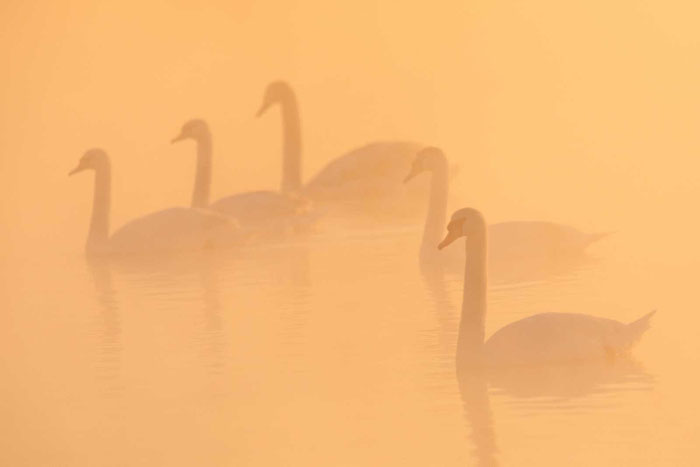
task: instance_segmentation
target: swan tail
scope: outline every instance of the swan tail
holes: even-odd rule
[[[586,241],[586,246],[588,246],[599,241],[604,238],[605,238],[614,233],[615,232],[609,231],[607,232],[601,232],[590,234],[587,236]]]
[[[653,310],[653,311],[634,321],[626,325],[629,333],[630,345],[635,344],[641,337],[650,327],[650,321],[651,317],[655,314],[657,310]]]

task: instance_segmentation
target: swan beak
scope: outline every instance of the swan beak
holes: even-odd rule
[[[405,178],[403,182],[406,183],[408,182],[416,176],[417,176],[419,172],[412,170]]]
[[[448,234],[438,246],[438,250],[441,250],[459,238],[460,236],[458,232],[448,231]]]
[[[74,168],[74,169],[69,172],[68,176],[71,176],[75,174],[84,170],[84,169],[85,168],[80,165]]]
[[[187,137],[182,134],[181,134],[171,140],[171,144],[175,144],[174,143],[184,140]]]
[[[256,115],[257,118],[261,117],[267,110],[270,107],[271,103],[272,102],[265,101],[261,106],[257,112]]]

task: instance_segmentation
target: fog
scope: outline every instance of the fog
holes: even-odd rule
[[[170,147],[168,141],[186,119],[200,117],[209,120],[215,140],[214,194],[278,184],[280,132],[277,118],[254,119],[265,84],[274,79],[287,79],[298,91],[301,106],[305,173],[310,174],[331,158],[371,140],[405,139],[441,146],[461,168],[459,188],[468,202],[488,210],[492,219],[543,218],[615,229],[622,218],[646,222],[647,217],[681,222],[694,191],[699,66],[692,59],[699,38],[691,21],[693,6],[658,2],[591,3],[563,6],[556,3],[442,2],[430,10],[391,2],[358,2],[338,8],[323,2],[210,2],[206,8],[192,2],[131,3],[61,2],[34,4],[3,2],[3,39],[0,50],[7,66],[1,91],[3,218],[13,240],[42,238],[46,227],[60,221],[79,230],[89,199],[81,183],[68,183],[62,175],[87,147],[104,146],[115,159],[114,225],[143,212],[187,201],[193,161],[185,147]]]
[[[686,371],[697,365],[695,277],[699,261],[697,209],[700,142],[700,32],[696,25],[700,7],[687,2],[436,1],[429,5],[392,1],[210,1],[34,2],[3,0],[0,11],[0,177],[0,314],[2,365],[9,383],[0,396],[9,420],[0,428],[10,447],[0,457],[5,465],[192,465],[202,458],[210,465],[557,465],[565,458],[573,465],[671,465],[692,460],[693,430],[697,378]],[[212,199],[249,190],[280,188],[283,136],[279,108],[256,118],[268,83],[286,80],[296,92],[301,119],[303,181],[337,157],[372,141],[407,141],[442,148],[452,170],[448,214],[467,205],[479,209],[488,221],[544,220],[611,235],[590,249],[590,259],[498,287],[489,296],[487,335],[510,322],[541,311],[582,312],[629,322],[658,307],[660,311],[635,355],[645,369],[593,377],[578,394],[575,402],[543,406],[479,379],[460,394],[452,364],[462,292],[461,275],[426,276],[417,263],[423,214],[412,224],[346,232],[319,221],[313,235],[145,269],[128,264],[95,269],[82,260],[92,201],[92,176],[67,177],[86,150],[99,146],[110,155],[112,170],[112,230],[143,214],[190,203],[196,160],[192,143],[170,144],[186,121],[198,117],[209,123],[213,144]],[[95,383],[93,373],[106,365],[117,395]]]

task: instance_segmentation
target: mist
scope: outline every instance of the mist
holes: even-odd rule
[[[700,258],[700,225],[694,215],[700,194],[697,125],[700,120],[700,33],[696,24],[700,6],[684,2],[437,1],[429,5],[363,0],[339,4],[318,0],[270,1],[32,2],[5,0],[0,7],[0,60],[5,65],[0,82],[0,288],[2,371],[8,376],[0,407],[9,418],[0,428],[9,446],[0,457],[5,465],[191,465],[205,458],[204,465],[560,465],[565,458],[575,465],[657,465],[692,462],[696,377],[686,374],[700,352],[692,332],[698,300],[692,289]],[[190,204],[197,161],[193,143],[170,144],[189,119],[206,120],[212,141],[211,200],[254,190],[279,191],[284,148],[283,119],[277,107],[256,118],[268,85],[280,79],[291,86],[299,105],[302,181],[307,182],[331,161],[371,142],[401,142],[440,148],[450,167],[447,217],[464,206],[479,209],[489,225],[505,221],[545,221],[607,236],[588,247],[583,257],[491,263],[486,336],[527,315],[551,311],[582,313],[628,322],[659,309],[632,362],[616,370],[574,370],[580,390],[561,394],[481,376],[458,382],[453,371],[465,262],[459,256],[456,271],[427,272],[418,259],[429,194],[411,205],[418,214],[410,221],[353,228],[319,219],[304,235],[143,265],[129,260],[95,264],[83,259],[93,197],[93,177],[67,175],[89,148],[103,148],[111,160],[111,231],[147,213]],[[430,184],[425,173],[414,181],[421,190]]]

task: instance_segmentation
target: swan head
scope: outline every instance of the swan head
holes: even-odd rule
[[[81,158],[78,164],[68,175],[70,176],[86,170],[98,170],[109,166],[109,158],[104,150],[98,148],[94,148],[87,151]]]
[[[289,84],[283,81],[274,81],[267,86],[261,106],[256,115],[258,117],[262,116],[272,105],[283,101],[290,96],[293,92]]]
[[[477,210],[473,208],[464,208],[455,212],[452,216],[450,221],[447,226],[448,233],[441,243],[437,247],[441,250],[459,238],[485,234],[485,221],[482,214]]]
[[[446,164],[446,159],[442,150],[436,147],[426,147],[417,153],[409,173],[404,180],[404,184],[421,173],[434,170],[437,168]]]
[[[199,140],[209,135],[209,129],[207,123],[202,119],[193,119],[186,122],[183,126],[178,136],[171,140],[171,143],[175,143],[183,140],[190,139]]]

